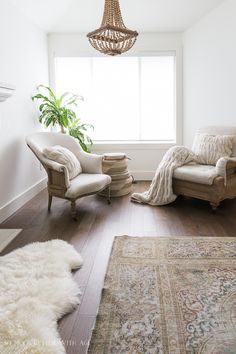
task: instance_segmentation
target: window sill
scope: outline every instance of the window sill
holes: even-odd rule
[[[119,149],[122,150],[165,150],[170,148],[175,145],[176,145],[176,141],[94,141],[93,150],[96,151],[101,151],[108,150],[109,148],[110,151]]]

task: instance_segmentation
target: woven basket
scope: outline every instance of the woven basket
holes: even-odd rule
[[[133,179],[128,169],[128,160],[125,154],[118,154],[120,153],[114,154],[104,154],[103,159],[103,173],[111,176],[112,180],[110,188],[110,197],[118,197],[126,195],[131,193]],[[102,191],[100,195],[105,195]]]

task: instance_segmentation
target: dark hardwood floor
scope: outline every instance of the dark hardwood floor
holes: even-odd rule
[[[73,273],[82,291],[81,304],[74,312],[64,317],[59,323],[60,334],[65,343],[68,354],[82,354],[86,353],[88,343],[94,323],[100,300],[101,291],[114,236],[126,235],[139,236],[236,236],[236,200],[224,201],[214,216],[208,203],[191,199],[181,198],[171,205],[163,207],[153,207],[131,203],[129,196],[113,199],[109,206],[103,198],[96,196],[92,196],[79,200],[77,204],[78,214],[78,222],[72,221],[70,214],[70,206],[68,202],[54,198],[51,213],[47,213],[47,194],[46,189],[33,199],[0,226],[2,228],[23,228],[22,233],[3,251],[2,255],[31,242],[48,240],[58,238],[65,240],[73,244],[83,257],[84,263],[82,269]],[[132,187],[137,191],[144,191],[149,187],[149,182],[139,182]]]

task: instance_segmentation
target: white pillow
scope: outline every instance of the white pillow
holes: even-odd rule
[[[74,178],[81,173],[82,173],[82,169],[79,161],[75,155],[69,150],[59,145],[58,145],[50,147],[44,148],[43,153],[45,157],[49,159],[59,163],[63,165],[67,168],[69,175],[70,180]]]
[[[232,155],[233,143],[233,136],[225,135],[213,135],[197,133],[195,137],[192,150],[197,155],[199,164],[215,165],[220,158],[224,157],[228,157]]]

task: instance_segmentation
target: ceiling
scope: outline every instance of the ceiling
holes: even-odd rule
[[[143,32],[181,32],[185,30],[198,20],[204,15],[224,1],[225,0],[120,0],[124,21],[127,27]],[[104,0],[13,0],[9,0],[34,23],[49,33],[64,33],[87,32],[99,28],[103,12]]]

